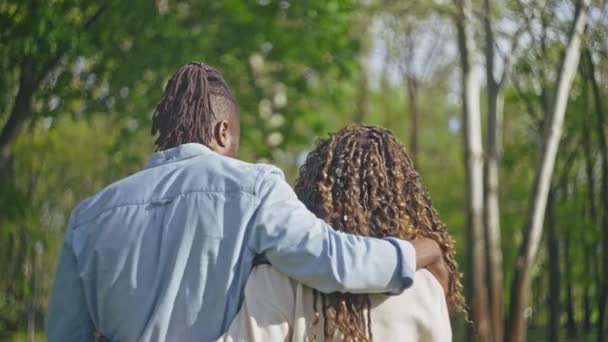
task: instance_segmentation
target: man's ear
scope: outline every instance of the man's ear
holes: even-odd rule
[[[220,148],[224,149],[228,148],[230,144],[229,129],[229,124],[227,120],[220,120],[215,124],[214,128],[214,132],[213,132],[215,140],[217,144]]]

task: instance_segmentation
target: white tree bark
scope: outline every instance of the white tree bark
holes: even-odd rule
[[[487,249],[489,284],[489,298],[491,329],[494,342],[503,340],[503,275],[499,195],[499,143],[501,139],[502,121],[502,110],[503,98],[500,89],[488,90],[487,156],[484,175],[485,185],[485,207],[484,218]]]
[[[475,341],[488,341],[490,336],[488,314],[488,290],[486,280],[486,266],[483,219],[483,193],[484,189],[483,174],[483,162],[480,99],[479,70],[474,66],[473,55],[476,50],[471,24],[472,20],[471,0],[454,0],[457,11],[456,23],[462,72],[462,95],[463,109],[466,181],[467,222],[468,230],[467,238],[468,242],[468,267],[466,287],[473,324],[473,333],[468,340]]]
[[[526,319],[524,312],[528,302],[528,296],[530,289],[531,269],[538,250],[542,234],[544,215],[561,134],[570,90],[578,65],[580,57],[581,40],[586,21],[589,4],[589,0],[581,0],[579,4],[568,42],[557,73],[558,77],[555,91],[548,110],[545,114],[545,135],[539,160],[536,169],[533,191],[531,196],[530,206],[524,230],[524,239],[519,252],[513,286],[511,299],[508,335],[508,342],[525,342],[526,330]]]
[[[485,236],[486,240],[489,290],[490,327],[493,341],[503,341],[503,276],[499,196],[499,167],[501,152],[503,112],[503,98],[502,91],[505,79],[509,73],[517,46],[519,35],[518,31],[513,35],[510,58],[504,60],[502,73],[498,78],[494,77],[496,53],[491,1],[485,0],[484,5],[485,56],[487,100],[487,148],[484,173],[484,191],[485,199],[484,214]]]

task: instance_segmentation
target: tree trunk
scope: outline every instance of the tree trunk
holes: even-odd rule
[[[369,33],[369,29],[365,23],[364,33],[361,41],[360,64],[360,77],[357,92],[357,96],[354,121],[356,123],[363,123],[367,119],[369,112],[369,59],[371,51],[370,42],[371,38]]]
[[[543,296],[547,291],[545,283],[546,274],[537,278],[532,281],[532,290],[531,288],[532,298],[531,309],[529,312],[530,316],[529,327],[536,328],[542,325],[546,325],[546,318],[541,324],[541,319],[540,310],[534,312],[533,308],[540,308],[545,306]]]
[[[473,334],[468,340],[475,341],[490,341],[490,333],[486,276],[486,264],[483,221],[483,165],[482,142],[480,110],[480,93],[478,76],[472,62],[472,56],[475,50],[475,46],[473,34],[470,24],[472,20],[471,11],[471,4],[469,0],[455,0],[458,13],[456,20],[456,25],[458,33],[458,43],[462,72],[462,88],[464,151],[466,175],[467,231],[467,239],[469,251],[467,255],[468,261],[468,267],[466,287],[473,324]]]
[[[39,259],[37,251],[37,248],[35,248],[33,253],[31,253],[32,267],[31,281],[29,285],[31,286],[30,291],[28,295],[28,310],[27,314],[28,318],[27,329],[28,342],[35,342],[36,322],[36,313],[38,280],[39,264]]]
[[[548,339],[550,341],[555,342],[559,340],[560,316],[560,277],[559,234],[555,214],[555,191],[551,190],[548,196],[546,216],[547,238],[547,255],[549,270],[549,288],[547,300],[549,309]]]
[[[593,228],[599,223],[597,214],[596,197],[595,188],[596,184],[594,168],[594,158],[592,150],[593,140],[593,135],[592,128],[595,124],[593,118],[593,112],[590,105],[589,78],[589,62],[585,51],[584,58],[581,64],[581,72],[585,79],[582,84],[582,92],[584,104],[583,109],[585,116],[583,122],[583,147],[585,159],[585,170],[587,185],[587,205],[584,213]],[[584,288],[582,307],[583,315],[582,327],[585,334],[589,333],[591,329],[591,311],[590,288],[593,281],[589,282],[586,281]],[[593,278],[593,275],[597,273],[594,266],[595,256],[592,251],[596,248],[595,243],[584,240],[584,260],[588,260],[584,264],[584,273]]]
[[[502,97],[498,92],[494,94],[489,94],[488,103],[489,108],[487,140],[488,144],[484,178],[485,182],[485,223],[487,243],[487,259],[490,290],[489,294],[491,314],[491,324],[494,341],[501,341],[503,334],[503,303],[502,296],[503,289],[502,285],[503,279],[499,201],[499,153],[498,142],[500,138],[500,132],[502,125],[502,120],[501,115]]]
[[[417,97],[418,85],[416,80],[412,77],[408,77],[407,82],[408,106],[410,118],[410,128],[409,126],[410,144],[409,149],[410,155],[417,168],[418,166],[418,162],[417,158],[418,154],[418,108]]]
[[[583,329],[585,334],[588,334],[591,330],[591,306],[590,299],[589,288],[587,285],[584,289],[583,302]],[[585,259],[588,260],[590,259]]]
[[[595,77],[595,66],[590,51],[585,49],[585,59],[589,69],[589,73],[588,78],[591,84],[594,100],[595,110],[598,120],[596,125],[599,144],[601,164],[601,191],[602,207],[601,214],[602,236],[602,282],[599,293],[599,298],[598,303],[600,315],[598,325],[598,341],[606,341],[608,338],[608,243],[608,148],[605,129],[606,127],[606,116],[602,104],[602,95]]]
[[[485,12],[484,18],[485,34],[485,49],[487,92],[487,151],[484,178],[485,182],[484,187],[485,202],[484,211],[484,221],[486,232],[487,262],[489,290],[490,322],[493,341],[503,341],[503,275],[500,224],[499,197],[499,171],[501,135],[502,131],[502,115],[503,101],[501,89],[503,84],[496,81],[494,75],[495,58],[493,29],[491,19],[490,0],[484,0]],[[504,69],[504,73],[509,72]]]
[[[380,77],[380,92],[383,94],[389,94],[391,87],[389,81],[389,71],[390,55],[386,53]],[[391,105],[390,101],[383,97],[381,102],[382,118],[382,124],[386,127],[391,127],[394,121],[391,109]]]
[[[583,149],[585,157],[585,172],[587,184],[587,205],[585,208],[584,214],[588,219],[591,224],[591,228],[596,228],[599,222],[597,213],[596,196],[595,188],[596,184],[594,168],[594,163],[595,159],[592,152],[593,138],[593,133],[591,129],[595,124],[593,118],[593,111],[590,105],[591,99],[589,89],[589,62],[587,58],[587,50],[584,50],[583,61],[581,61],[581,73],[584,78],[582,85],[583,97],[583,113],[585,113],[585,117],[583,121]],[[595,281],[594,276],[597,272],[595,266],[595,257],[592,252],[596,247],[594,242],[589,243],[587,240],[583,240],[584,256],[584,274],[589,277],[592,284]],[[582,326],[584,334],[588,334],[591,330],[591,301],[590,286],[585,286],[583,290],[583,304],[582,302],[583,319]],[[601,285],[596,288],[600,289]]]
[[[36,60],[30,56],[25,56],[19,66],[20,76],[18,90],[8,119],[0,132],[0,178],[11,171],[7,169],[11,158],[11,147],[20,130],[23,125],[32,115],[32,109],[31,105],[33,96],[38,88],[40,83],[59,63],[64,54],[69,48],[69,44],[62,44],[55,54],[42,61]],[[88,30],[98,19],[107,8],[107,3],[99,7],[96,12],[81,25],[81,30]],[[36,2],[32,2],[32,6],[36,6]]]
[[[572,284],[571,265],[567,265],[570,267],[565,267],[566,293],[566,309],[567,321],[566,320],[567,335],[571,341],[576,336],[577,330],[576,323],[574,315],[574,309],[572,289]],[[569,233],[568,233],[564,241],[565,259],[566,263],[571,263],[570,252],[571,245],[570,243],[571,237]]]
[[[513,342],[522,342],[526,340],[526,318],[524,314],[528,301],[531,277],[531,270],[540,242],[547,199],[564,120],[570,90],[578,65],[580,54],[581,37],[584,30],[589,4],[589,0],[581,0],[577,9],[573,26],[558,72],[557,86],[552,99],[550,109],[545,115],[544,139],[535,175],[528,214],[524,228],[524,237],[518,255],[512,289],[511,296],[508,336],[506,341]]]
[[[590,220],[590,222],[597,223],[596,219],[595,188],[595,180],[592,151],[592,138],[593,134],[591,130],[593,123],[592,113],[588,105],[589,101],[588,82],[583,82],[582,86],[584,101],[584,109],[585,117],[583,121],[583,147],[585,158],[585,169],[587,184],[587,194],[588,206],[586,212]]]
[[[37,87],[37,82],[34,68],[35,66],[31,58],[25,58],[20,65],[19,87],[8,118],[0,133],[0,175],[6,174],[9,161],[11,158],[11,146],[19,131],[24,123],[32,114],[32,109],[31,104],[34,93]]]

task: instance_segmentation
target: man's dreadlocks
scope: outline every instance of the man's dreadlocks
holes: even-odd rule
[[[153,115],[151,135],[158,135],[155,144],[158,150],[165,150],[186,143],[195,143],[208,144],[213,136],[213,124],[219,119],[238,114],[238,106],[228,86],[219,71],[210,66],[200,62],[191,62],[178,70],[169,81],[162,98]]]

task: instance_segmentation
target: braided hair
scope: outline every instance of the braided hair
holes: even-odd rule
[[[421,179],[405,149],[387,129],[368,126],[351,126],[343,129],[320,141],[317,146],[307,157],[295,186],[295,191],[301,201],[315,214],[337,230],[353,234],[380,238],[395,237],[406,240],[425,237],[435,240],[441,248],[449,273],[449,288],[446,294],[449,308],[464,311],[464,300],[462,294],[461,276],[457,271],[454,241],[432,204],[429,194],[423,186]],[[317,301],[320,295],[324,325],[325,340],[331,340],[337,333],[342,335],[345,341],[369,341],[373,340],[370,316],[370,300],[368,295],[341,293],[322,294],[314,291],[314,309],[318,316]]]
[[[178,70],[169,81],[162,97],[153,114],[151,135],[159,134],[155,142],[157,150],[165,150],[186,143],[194,142],[207,145],[213,137],[213,126],[217,120],[232,115],[238,115],[238,106],[226,82],[219,71],[208,65],[200,62],[190,62]]]

